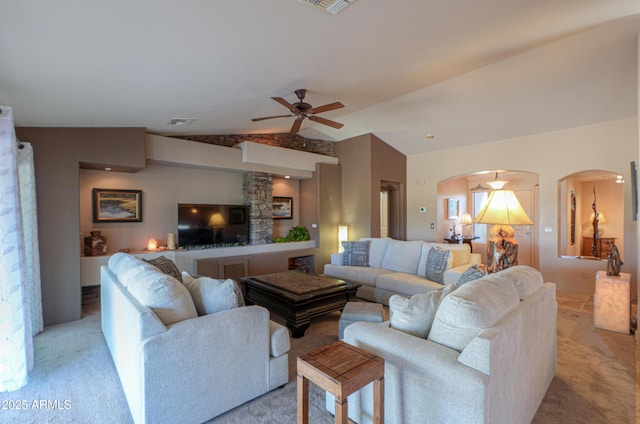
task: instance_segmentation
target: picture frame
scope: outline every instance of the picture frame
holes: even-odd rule
[[[92,193],[93,223],[119,222],[142,222],[142,190],[112,189],[93,188]]]
[[[450,219],[459,219],[459,200],[457,199],[449,198],[446,203],[447,205],[447,218]]]
[[[293,219],[293,201],[292,197],[273,197],[272,202],[272,215],[273,219]]]
[[[228,224],[233,225],[246,224],[247,214],[247,207],[230,207],[228,213]]]

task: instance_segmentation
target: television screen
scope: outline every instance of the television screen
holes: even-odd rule
[[[249,244],[249,229],[248,208],[243,205],[186,204],[178,204],[178,245],[186,249],[222,247],[239,246]]]

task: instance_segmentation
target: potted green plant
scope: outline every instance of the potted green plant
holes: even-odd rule
[[[299,226],[292,227],[289,231],[286,237],[278,237],[273,240],[275,244],[276,243],[292,242],[305,241],[310,240],[310,235],[306,227],[302,225],[297,225]]]

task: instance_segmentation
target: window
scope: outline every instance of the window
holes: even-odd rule
[[[483,207],[488,198],[488,191],[478,191],[473,193],[473,217],[475,218]],[[482,224],[474,223],[474,236],[479,238],[475,241],[481,243],[486,243],[487,224]]]

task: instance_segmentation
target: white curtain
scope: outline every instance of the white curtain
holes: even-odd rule
[[[43,330],[39,258],[35,194],[35,183],[32,145],[24,142],[19,150],[15,134],[12,108],[0,105],[0,392],[16,390],[27,384],[27,376],[33,365],[33,336]]]

